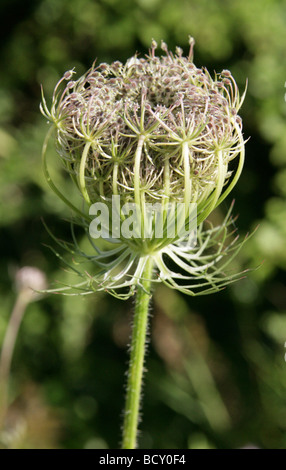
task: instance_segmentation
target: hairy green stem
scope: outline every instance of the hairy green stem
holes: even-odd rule
[[[124,419],[122,449],[132,449],[136,448],[136,443],[138,426],[140,402],[144,364],[145,347],[148,323],[148,311],[151,295],[150,290],[152,279],[153,258],[149,257],[142,275],[142,288],[138,289],[136,298],[135,309],[131,342],[131,347],[129,368]]]

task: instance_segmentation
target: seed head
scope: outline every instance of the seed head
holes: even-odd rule
[[[42,107],[44,114],[56,124],[56,148],[68,171],[77,179],[79,188],[89,205],[102,199],[109,200],[112,195],[120,195],[125,202],[140,202],[143,196],[145,201],[155,202],[163,198],[171,202],[198,203],[198,210],[204,210],[204,218],[221,199],[231,175],[228,164],[236,157],[242,155],[244,148],[241,120],[237,113],[242,103],[236,83],[230,72],[226,70],[212,78],[206,69],[197,68],[192,61],[194,40],[189,38],[190,52],[188,57],[183,57],[181,48],[177,48],[175,56],[169,51],[167,45],[162,40],[161,49],[165,52],[161,58],[155,55],[157,44],[153,39],[149,53],[144,59],[135,55],[124,64],[118,61],[108,64],[95,65],[84,75],[76,81],[70,81],[73,71],[66,72],[56,87],[51,112],[47,109],[45,101]],[[67,80],[63,93],[59,93],[59,84]]]
[[[139,284],[148,257],[152,257],[158,272],[158,280],[192,295],[198,290],[209,292],[217,290],[237,278],[236,274],[226,278],[222,268],[217,268],[216,263],[226,256],[228,251],[221,240],[225,241],[231,221],[230,213],[221,227],[205,230],[202,223],[230,192],[236,183],[243,168],[245,143],[242,133],[242,122],[238,114],[245,95],[240,96],[236,83],[228,69],[214,74],[213,78],[205,68],[197,68],[193,62],[194,39],[189,37],[189,55],[184,58],[182,49],[177,46],[175,54],[170,52],[165,42],[161,42],[162,56],[156,56],[158,44],[153,40],[148,54],[142,59],[136,54],[124,63],[118,61],[108,64],[93,65],[79,80],[73,80],[74,70],[67,71],[56,86],[50,110],[43,95],[41,111],[53,125],[57,152],[89,207],[94,203],[103,202],[107,205],[112,204],[113,196],[120,196],[121,203],[135,203],[142,215],[139,226],[144,229],[149,226],[147,203],[160,203],[164,210],[162,238],[158,240],[153,231],[150,240],[134,237],[130,239],[121,236],[119,240],[107,231],[112,247],[103,252],[92,242],[92,247],[97,255],[78,254],[100,265],[102,277],[87,275],[87,279],[75,288],[89,291],[107,289],[114,294],[118,289],[129,287],[130,291],[122,296],[131,295]],[[179,214],[168,210],[178,203],[184,203],[186,208],[196,203],[197,210],[198,238],[197,247],[191,246],[177,235],[170,238],[166,232],[170,214]],[[83,218],[90,220],[84,213],[73,206],[70,201],[54,186],[45,163],[44,170],[50,185],[57,194]],[[188,220],[188,212],[182,212],[179,223]],[[122,211],[119,216],[125,221],[126,214]],[[207,253],[216,246],[213,256]],[[229,252],[237,249],[230,244]],[[45,162],[46,146],[45,142],[43,152]]]

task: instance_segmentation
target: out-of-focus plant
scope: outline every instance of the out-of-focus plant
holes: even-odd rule
[[[15,278],[17,293],[16,301],[10,317],[1,350],[0,357],[0,442],[5,439],[6,431],[5,424],[9,403],[9,379],[12,359],[16,341],[21,323],[26,310],[30,302],[38,300],[41,295],[36,291],[43,291],[46,287],[46,281],[44,273],[38,269],[34,267],[25,266],[17,271]]]

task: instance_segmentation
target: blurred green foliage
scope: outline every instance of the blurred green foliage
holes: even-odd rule
[[[67,240],[71,238],[66,209],[50,191],[43,178],[40,153],[47,126],[39,112],[40,84],[44,85],[46,96],[50,97],[55,84],[65,71],[74,67],[79,75],[90,66],[96,57],[98,62],[128,59],[136,50],[144,55],[152,38],[166,41],[171,50],[178,44],[187,51],[188,34],[196,38],[195,65],[205,65],[210,71],[230,68],[242,90],[248,78],[248,94],[242,110],[245,138],[249,137],[245,170],[234,192],[236,212],[240,214],[238,225],[242,234],[259,224],[259,229],[244,248],[236,262],[239,267],[263,265],[238,283],[211,297],[187,298],[163,287],[157,288],[152,314],[144,398],[144,418],[141,425],[140,446],[146,448],[236,448],[252,443],[263,448],[286,448],[286,364],[284,359],[286,335],[286,137],[285,68],[286,46],[286,1],[281,0],[127,0],[0,0],[1,36],[0,63],[0,254],[0,345],[16,295],[13,285],[14,274],[19,266],[32,265],[42,268],[51,283],[60,279],[68,283],[70,275],[63,270],[63,265],[43,244],[54,244],[41,223],[42,216],[56,236]],[[85,298],[51,296],[29,305],[20,331],[12,367],[9,417],[10,431],[6,441],[10,447],[116,448],[120,438],[128,339],[133,305],[101,294]],[[59,172],[58,181],[71,197],[76,197],[69,182]],[[221,210],[227,211],[227,202]]]

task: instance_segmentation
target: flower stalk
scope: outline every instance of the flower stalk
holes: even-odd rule
[[[142,275],[142,287],[138,289],[136,294],[135,309],[132,330],[132,335],[130,349],[130,360],[127,385],[125,410],[124,415],[122,449],[132,449],[136,448],[140,405],[140,401],[142,394],[142,381],[144,369],[144,359],[146,347],[146,341],[148,326],[148,317],[149,305],[151,297],[151,284],[153,265],[154,263],[152,257],[149,257]]]
[[[9,320],[1,351],[0,360],[0,431],[4,428],[5,420],[8,407],[9,380],[12,358],[19,329],[27,306],[31,300],[33,291],[21,290],[18,295]]]
[[[0,434],[5,425],[5,420],[8,408],[9,388],[9,379],[13,355],[18,334],[25,312],[29,304],[30,303],[40,298],[42,296],[35,291],[45,290],[46,286],[46,282],[45,275],[38,269],[34,267],[26,266],[17,271],[15,280],[16,282],[16,287],[18,292],[15,303],[11,313],[5,334],[0,355]]]

